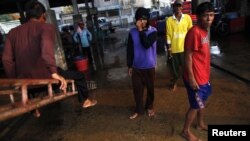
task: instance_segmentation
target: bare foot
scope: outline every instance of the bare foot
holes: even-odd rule
[[[208,131],[208,127],[205,125],[197,125],[196,128],[197,130],[204,131]]]
[[[147,110],[148,112],[148,116],[151,117],[155,116],[155,111],[153,109],[149,109]]]
[[[97,102],[96,100],[92,100],[86,99],[88,100],[85,100],[82,106],[84,108],[86,108],[94,106],[98,103]]]
[[[133,119],[134,119],[138,117],[140,115],[137,113],[135,113],[128,118]]]
[[[34,117],[39,118],[41,115],[39,110],[37,109],[36,109],[33,114]]]
[[[183,138],[184,137],[187,141],[202,141],[202,140],[195,136],[190,132],[188,133],[187,131],[186,133],[184,132],[181,134]]]
[[[172,84],[169,88],[170,91],[175,92],[177,88],[177,84],[175,83],[176,84]]]

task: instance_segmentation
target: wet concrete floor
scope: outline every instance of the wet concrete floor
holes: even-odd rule
[[[211,51],[212,53],[212,66],[223,70],[250,84],[250,65],[249,61],[250,57],[250,43],[249,36],[244,33],[234,33],[229,36],[221,38],[213,38],[212,44],[219,47],[219,53],[212,45]],[[212,51],[215,51],[214,54]]]
[[[102,42],[103,60],[99,58],[101,60],[102,68],[95,72],[92,79],[96,80],[98,85],[98,89],[90,93],[92,97],[98,100],[97,106],[87,109],[82,109],[75,96],[59,102],[41,108],[42,116],[39,118],[35,118],[28,114],[10,120],[17,121],[10,125],[14,129],[8,129],[8,134],[2,135],[1,141],[97,141],[186,141],[180,135],[184,122],[186,112],[189,106],[187,99],[186,91],[181,80],[178,83],[178,88],[176,92],[170,92],[167,88],[170,75],[165,63],[166,57],[164,54],[158,54],[158,62],[156,70],[155,101],[156,117],[150,118],[145,115],[133,120],[127,118],[132,114],[135,102],[133,98],[131,80],[127,75],[125,39],[127,36],[128,29],[122,28],[117,30]],[[229,74],[220,70],[215,67],[211,67],[211,83],[213,87],[213,94],[208,101],[205,116],[207,124],[219,124],[223,125],[232,124],[250,124],[250,115],[249,111],[250,105],[250,86],[244,82]],[[243,43],[242,38],[231,37],[237,41],[235,42],[231,39],[226,39],[231,43],[221,42],[226,44],[221,49],[222,54],[217,55],[213,55],[212,63],[241,75],[249,80],[249,63],[245,62],[249,55],[249,43]],[[192,128],[191,130],[204,141],[207,141],[207,132],[202,132]],[[244,51],[240,49],[244,45]]]

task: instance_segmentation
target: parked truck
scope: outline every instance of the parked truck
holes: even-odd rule
[[[99,17],[98,20],[99,28],[103,31],[110,31],[110,33],[112,33],[116,30],[115,29],[112,25],[111,21],[109,21],[104,17]]]

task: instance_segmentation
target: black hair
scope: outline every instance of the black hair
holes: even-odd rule
[[[149,19],[150,17],[149,10],[143,7],[139,7],[136,11],[135,16],[136,21],[140,19],[141,18],[148,20],[147,21],[147,25],[146,25],[148,28],[149,24]]]
[[[46,12],[46,10],[43,4],[41,3],[37,0],[30,0],[25,4],[26,20],[29,20],[30,18],[34,18],[38,19],[40,16]]]
[[[200,4],[199,4],[196,9],[196,14],[197,16],[201,16],[203,13],[208,12],[214,12],[215,10],[213,5],[209,2],[204,2]]]
[[[135,15],[135,19],[138,20],[141,18],[148,19],[149,19],[150,14],[149,16],[149,10],[145,8],[141,7],[139,7],[136,11]]]

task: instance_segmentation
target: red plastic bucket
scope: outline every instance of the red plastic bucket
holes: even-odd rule
[[[88,70],[88,58],[81,58],[76,60],[75,59],[74,63],[76,67],[77,70],[80,71],[84,71]]]

